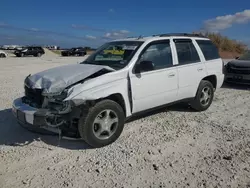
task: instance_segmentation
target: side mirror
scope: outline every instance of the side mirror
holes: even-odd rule
[[[142,61],[138,63],[135,68],[135,73],[145,72],[154,70],[154,65],[152,61]]]

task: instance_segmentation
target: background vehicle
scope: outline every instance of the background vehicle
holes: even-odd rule
[[[217,49],[209,39],[199,35],[180,33],[182,34],[165,34],[144,38],[123,39],[110,42],[105,44],[87,58],[86,60],[79,64],[56,67],[27,77],[24,82],[25,86],[25,96],[17,99],[13,102],[13,111],[19,122],[21,124],[27,127],[43,129],[63,135],[69,135],[82,138],[90,145],[94,147],[101,147],[110,144],[116,140],[122,132],[125,121],[129,118],[145,111],[153,109],[181,101],[187,101],[195,111],[203,111],[209,108],[213,100],[215,90],[221,87],[224,80],[223,67],[223,62],[219,56]],[[106,57],[103,52],[111,46],[122,46],[123,54],[119,56]]]
[[[225,67],[225,81],[231,83],[245,84],[249,84],[250,86],[250,51],[247,51],[246,53],[232,61],[228,62]]]
[[[81,47],[77,47],[79,48],[72,48],[69,50],[62,51],[61,54],[63,56],[85,56],[87,53],[85,49]]]
[[[14,53],[17,57],[32,56],[39,57],[43,55],[44,53],[45,55],[45,52],[43,48],[39,46],[29,46],[27,47],[23,47],[22,49],[16,50],[15,49]]]
[[[1,48],[5,50],[15,50],[17,48],[22,46],[19,45],[3,45]]]
[[[0,51],[0,58],[5,58],[9,55],[7,53],[1,50]]]

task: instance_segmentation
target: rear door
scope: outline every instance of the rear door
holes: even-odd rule
[[[173,39],[173,40],[175,44],[178,62],[178,66],[177,64],[178,70],[178,79],[179,77],[178,83],[179,87],[178,94],[178,98],[179,100],[187,98],[191,98],[195,96],[200,82],[207,74],[206,72],[205,65],[201,60],[201,58],[198,53],[196,49],[192,39],[183,39],[179,38],[177,39]]]
[[[37,51],[35,52],[43,54],[44,52],[43,48],[41,47],[37,47]]]
[[[27,50],[26,55],[33,55],[33,47],[28,47]]]
[[[203,53],[203,59],[208,75],[216,75],[217,85],[217,89],[219,86],[220,88],[223,83],[224,79],[224,75],[223,71],[224,67],[224,64],[221,58],[220,57],[219,52],[216,46],[209,40],[205,40],[197,39],[196,42],[199,49],[200,47],[201,53],[202,55]]]
[[[32,50],[32,55],[37,55],[38,51],[38,47],[33,47]]]

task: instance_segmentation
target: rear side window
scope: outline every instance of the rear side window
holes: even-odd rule
[[[190,39],[175,39],[174,42],[175,42],[178,58],[179,64],[181,65],[193,63],[200,62],[200,59],[197,51],[194,45]]]
[[[209,40],[196,40],[196,41],[201,49],[201,50],[203,53],[206,60],[211,60],[220,58],[217,47]]]

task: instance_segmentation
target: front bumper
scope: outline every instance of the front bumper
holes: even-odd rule
[[[28,129],[31,130],[42,133],[52,133],[61,134],[61,130],[57,128],[49,127],[46,122],[45,120],[47,115],[49,114],[48,110],[34,108],[24,103],[23,104],[22,98],[17,98],[19,99],[14,100],[12,106],[12,110],[13,114],[17,119],[19,123],[19,124]]]
[[[226,82],[239,84],[250,85],[250,75],[243,74],[239,74],[227,73],[225,76],[225,80]]]

